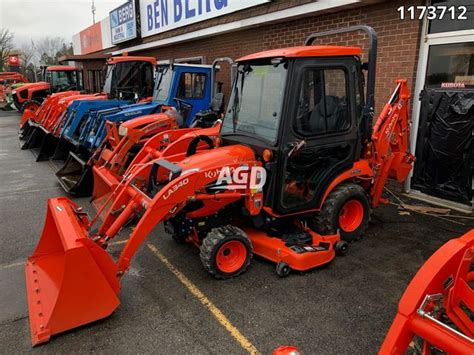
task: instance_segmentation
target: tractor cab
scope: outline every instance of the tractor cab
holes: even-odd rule
[[[177,124],[181,127],[191,127],[198,113],[208,110],[210,107],[210,102],[214,100],[217,104],[211,107],[218,114],[221,110],[223,99],[223,95],[219,90],[215,90],[213,80],[214,77],[213,72],[217,70],[216,65],[172,64],[158,67],[158,72],[153,97],[153,101],[161,105],[172,106],[176,107],[177,111]],[[215,122],[215,119],[209,121]]]
[[[60,65],[56,66],[51,66],[43,67],[42,76],[49,85],[49,93],[64,92],[62,91],[76,90],[80,91],[83,90],[83,82],[82,71],[77,68],[73,66],[67,66]]]
[[[153,83],[155,59],[151,57],[121,56],[119,57],[113,57],[108,60],[105,69],[105,80],[103,90],[111,99],[136,100],[153,96]]]
[[[243,144],[251,146],[263,160],[264,155],[274,157],[266,164],[268,179],[265,205],[282,214],[305,211],[319,207],[325,191],[336,177],[353,166],[354,161],[360,158],[361,153],[360,130],[364,103],[362,66],[360,60],[361,49],[356,47],[320,46],[304,46],[258,53],[239,59],[237,77],[222,124],[221,134],[224,144]]]

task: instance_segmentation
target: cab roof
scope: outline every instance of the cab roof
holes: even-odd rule
[[[54,65],[56,66],[48,66],[47,69],[49,71],[73,71],[78,69],[74,66],[58,65]]]
[[[108,65],[109,64],[115,64],[120,62],[137,61],[142,61],[149,62],[153,65],[156,65],[157,61],[156,62],[156,58],[152,57],[140,56],[118,56],[116,57],[112,57],[107,60]]]
[[[275,58],[287,58],[310,57],[324,57],[347,56],[357,56],[361,55],[362,51],[360,47],[338,46],[326,45],[328,46],[301,46],[269,50],[248,55],[238,59],[237,62],[244,61]]]

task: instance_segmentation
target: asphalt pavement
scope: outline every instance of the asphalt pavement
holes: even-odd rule
[[[269,355],[275,347],[285,344],[297,345],[304,354],[361,354],[376,353],[395,314],[398,301],[408,283],[425,260],[446,241],[467,231],[470,226],[454,224],[432,217],[414,214],[400,215],[395,206],[383,206],[374,211],[368,233],[358,242],[352,243],[346,256],[338,257],[329,265],[304,273],[293,273],[281,280],[275,273],[275,265],[256,257],[248,271],[236,279],[221,281],[213,279],[201,266],[198,250],[189,245],[177,245],[158,225],[133,259],[131,271],[122,279],[121,304],[111,317],[53,337],[49,343],[33,348],[30,341],[23,263],[33,251],[41,235],[48,197],[65,195],[54,177],[54,166],[48,162],[36,163],[31,151],[19,149],[18,128],[20,117],[16,112],[0,112],[0,341],[2,353],[42,352],[47,353],[92,352],[108,353],[219,354],[241,354],[253,349]],[[74,200],[92,214],[92,208],[87,198]],[[111,254],[117,256],[123,243],[110,246]]]

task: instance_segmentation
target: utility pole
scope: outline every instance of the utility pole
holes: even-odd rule
[[[93,24],[95,24],[95,14],[96,8],[94,2],[94,0],[92,0],[92,5],[91,7],[93,20]]]

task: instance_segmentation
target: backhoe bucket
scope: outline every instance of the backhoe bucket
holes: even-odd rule
[[[56,137],[51,133],[47,133],[43,138],[36,160],[36,162],[49,160],[49,159],[54,153],[58,144],[59,140],[60,139]]]
[[[33,346],[48,341],[51,336],[68,330],[109,316],[119,305],[118,293],[120,286],[116,275],[117,268],[111,256],[103,249],[89,238],[85,227],[88,223],[87,218],[79,212],[77,205],[66,198],[54,198],[48,200],[48,209],[44,227],[40,241],[32,256],[28,258],[25,268],[26,278],[26,286],[31,336]]]
[[[76,154],[69,152],[69,155],[63,166],[56,172],[56,176],[63,189],[70,194],[80,197],[90,196],[93,188],[93,179],[92,170],[90,166]]]

